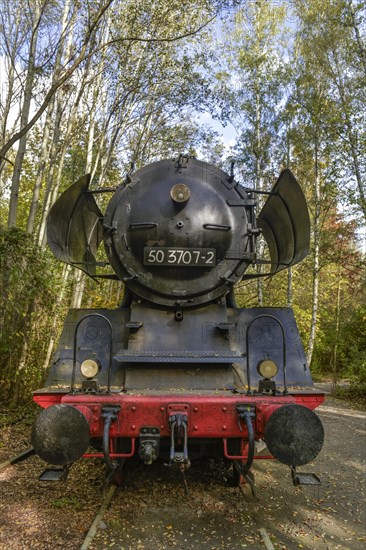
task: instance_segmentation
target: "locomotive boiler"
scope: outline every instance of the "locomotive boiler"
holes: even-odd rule
[[[193,459],[201,457],[222,458],[232,462],[236,484],[246,479],[253,488],[252,463],[257,458],[275,458],[291,468],[294,483],[318,483],[314,474],[299,474],[295,468],[313,460],[321,450],[324,435],[321,422],[313,411],[325,397],[312,389],[312,381],[293,313],[290,308],[241,308],[236,306],[233,288],[242,279],[264,276],[254,268],[266,260],[257,256],[256,240],[262,233],[270,253],[268,277],[301,261],[308,253],[310,226],[305,197],[290,170],[283,170],[260,212],[256,214],[256,192],[237,184],[233,175],[192,157],[180,155],[178,159],[155,162],[131,174],[115,189],[89,189],[90,176],[83,177],[63,193],[51,210],[48,220],[48,243],[56,258],[79,268],[92,277],[97,277],[100,265],[108,264],[113,272],[102,276],[122,280],[125,286],[125,295],[118,309],[73,309],[69,311],[45,387],[34,393],[34,401],[44,408],[33,425],[32,443],[36,453],[49,464],[43,479],[64,471],[79,458],[103,458],[110,476],[116,476],[125,459],[139,457],[146,465],[160,459],[185,471]],[[113,194],[104,214],[97,205],[94,195],[105,192]],[[108,262],[98,261],[98,249],[103,240]]]

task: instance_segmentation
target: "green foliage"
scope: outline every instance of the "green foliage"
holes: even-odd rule
[[[69,496],[63,496],[52,501],[52,505],[57,508],[68,509],[72,509],[77,511],[82,509],[82,504],[78,499],[77,497],[73,496],[67,497]]]
[[[208,2],[130,0],[111,3],[108,22],[110,47],[99,48],[104,28],[98,28],[91,45],[95,53],[80,64],[77,77],[66,81],[55,101],[46,158],[40,154],[45,127],[43,119],[28,134],[27,148],[22,166],[17,219],[18,228],[26,228],[31,205],[39,202],[31,237],[18,229],[0,230],[0,401],[16,403],[29,397],[31,390],[42,385],[50,340],[56,339],[75,284],[72,274],[63,282],[59,263],[35,245],[43,211],[48,212],[48,190],[55,198],[92,166],[92,187],[118,187],[134,160],[136,169],[152,161],[187,151],[228,170],[229,146],[222,141],[216,130],[202,125],[198,113],[233,125],[230,154],[237,159],[235,178],[246,185],[270,188],[282,166],[290,166],[303,188],[309,205],[313,240],[309,256],[292,270],[292,289],[288,287],[287,271],[262,281],[263,306],[281,307],[291,302],[306,349],[312,324],[313,278],[319,275],[319,299],[312,369],[335,379],[347,376],[354,380],[355,392],[366,386],[364,257],[356,249],[355,224],[343,221],[350,215],[359,223],[365,208],[366,154],[365,123],[366,76],[364,50],[364,9],[363,2],[307,0],[284,2],[243,2],[216,0]],[[37,59],[46,60],[36,75],[33,103],[40,106],[55,71],[63,2],[49,2],[39,23],[44,40],[39,41]],[[117,308],[123,298],[123,284],[109,280],[98,283],[86,278],[81,307]],[[7,65],[24,68],[34,4],[19,12],[19,0],[0,32],[12,44],[15,13],[25,27],[24,42],[15,48],[15,60]],[[7,219],[15,149],[9,150],[0,175],[0,220]],[[71,3],[70,25],[73,18],[79,22],[74,30],[75,48],[80,48],[90,15],[88,3]],[[258,306],[258,284],[256,280],[239,283],[235,297],[240,308]],[[224,7],[221,25],[204,26],[217,11]],[[0,123],[3,138],[15,132],[4,118]],[[109,194],[96,197],[101,210],[105,211]],[[23,71],[15,79],[15,90],[24,88]],[[315,268],[314,249],[319,237],[319,266]],[[34,196],[35,183],[40,175],[39,199]],[[286,28],[290,10],[297,20]],[[60,53],[68,67],[66,43]],[[19,103],[16,91],[10,104]],[[177,42],[171,39],[188,34]]]
[[[33,242],[31,236],[16,228],[0,231],[0,326],[1,330],[0,351],[0,360],[2,367],[0,374],[0,399],[6,402],[10,400],[16,404],[44,381],[44,363],[52,327],[51,319],[57,312],[57,297],[61,280],[54,261],[49,254],[41,251]]]

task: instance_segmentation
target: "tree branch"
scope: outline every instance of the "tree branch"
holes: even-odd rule
[[[99,10],[88,30],[85,37],[84,42],[79,54],[73,63],[57,81],[50,88],[38,110],[27,124],[12,136],[3,146],[0,150],[0,165],[2,160],[7,160],[5,156],[12,146],[28,132],[40,118],[46,109],[52,97],[57,91],[72,75],[78,67],[84,60],[105,48],[115,43],[130,41],[128,42],[156,43],[160,42],[171,43],[193,36],[197,34],[206,27],[217,17],[217,13],[201,25],[195,29],[177,36],[162,38],[142,38],[137,36],[127,37],[119,37],[109,41],[87,54],[87,49],[93,34],[104,15],[114,0],[108,0]]]

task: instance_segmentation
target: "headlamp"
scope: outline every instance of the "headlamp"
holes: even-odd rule
[[[275,377],[278,372],[278,368],[275,362],[271,360],[267,359],[263,360],[258,363],[257,369],[260,375],[264,378],[269,379]]]
[[[85,378],[90,379],[94,378],[98,373],[100,368],[100,366],[99,362],[93,359],[87,359],[82,362],[80,369],[82,374]]]

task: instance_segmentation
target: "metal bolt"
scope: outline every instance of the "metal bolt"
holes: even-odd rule
[[[135,430],[136,428],[135,424],[134,426],[133,424],[131,427],[132,430]]]
[[[165,407],[161,406],[160,409],[161,412],[164,412],[165,411]]]
[[[226,412],[227,411],[227,407],[225,406],[222,407],[223,412]]]
[[[198,408],[196,405],[193,410],[195,411],[193,412],[198,412]]]
[[[227,426],[225,425],[224,426],[223,424],[222,429],[224,432],[227,428]]]
[[[136,411],[136,406],[132,406],[131,409],[132,411]]]

